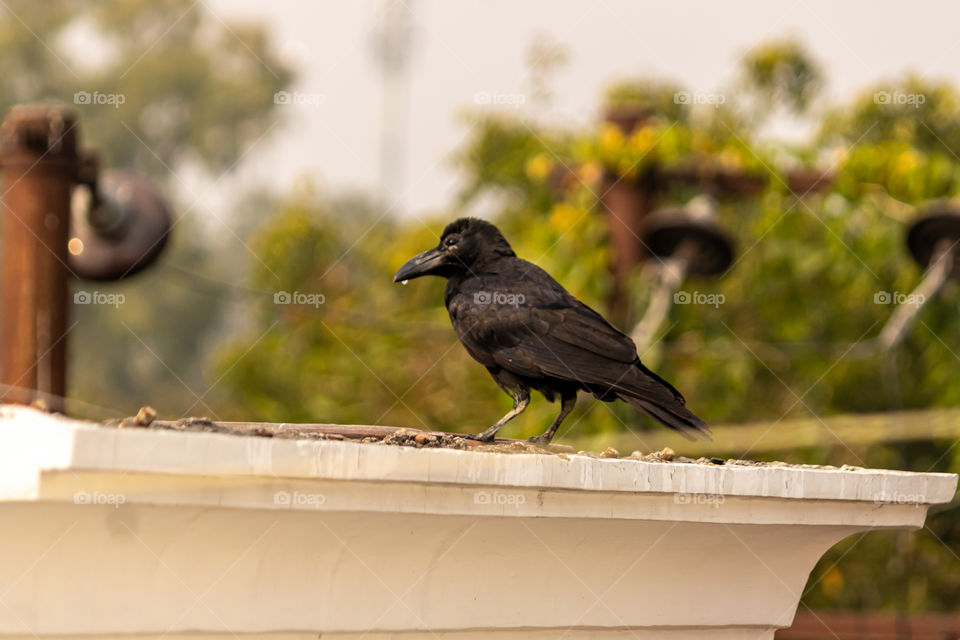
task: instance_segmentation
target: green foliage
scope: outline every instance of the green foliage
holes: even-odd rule
[[[904,343],[891,353],[856,359],[851,346],[878,333],[893,307],[873,302],[878,292],[908,292],[922,277],[902,243],[914,206],[932,198],[957,197],[960,190],[960,98],[953,87],[912,76],[868,89],[823,117],[818,133],[803,148],[791,149],[760,138],[763,117],[778,106],[808,116],[825,78],[798,43],[761,45],[744,59],[741,87],[724,93],[721,105],[689,104],[676,96],[686,89],[669,81],[637,79],[619,84],[606,96],[612,107],[643,116],[627,131],[608,125],[568,132],[505,117],[480,117],[457,159],[465,185],[453,211],[427,223],[386,218],[363,198],[323,197],[310,192],[248,201],[248,211],[273,211],[242,246],[203,231],[193,216],[178,223],[164,263],[126,283],[84,288],[125,294],[121,308],[76,307],[71,342],[71,395],[90,416],[156,404],[164,417],[180,412],[247,420],[371,423],[465,431],[487,427],[509,407],[510,401],[458,344],[442,305],[442,281],[424,278],[403,286],[391,283],[392,274],[411,255],[435,244],[443,224],[463,211],[488,206],[519,254],[540,265],[587,303],[605,312],[612,290],[604,195],[614,181],[640,185],[665,170],[740,172],[760,183],[758,194],[720,197],[720,220],[737,242],[737,262],[721,279],[689,279],[685,290],[724,295],[723,305],[676,305],[658,343],[642,357],[686,393],[692,408],[710,422],[777,421],[785,417],[960,404],[958,290],[952,284],[927,306]],[[72,104],[75,91],[125,96],[122,105],[80,104],[83,141],[102,150],[108,166],[130,166],[167,178],[188,163],[214,173],[228,168],[273,127],[273,93],[287,86],[293,73],[278,61],[262,28],[224,24],[188,0],[112,0],[79,8],[75,2],[10,0],[0,24],[0,103],[53,99]],[[921,535],[871,534],[839,544],[816,569],[804,600],[812,606],[956,609],[960,602],[955,553],[960,537],[955,506],[935,516]],[[840,444],[776,454],[792,461],[959,471],[960,456],[949,442],[848,448]],[[559,434],[638,430],[652,424],[629,407],[584,401]],[[834,171],[832,188],[822,194],[794,194],[786,186],[789,169],[813,165]],[[557,408],[538,400],[509,427],[509,436],[540,433]],[[657,263],[649,262],[630,276],[634,321],[644,309]],[[659,205],[684,203],[699,190],[675,184],[659,193]],[[77,31],[94,34],[98,49],[80,53],[68,45]],[[284,292],[316,302],[277,304]]]
[[[811,412],[818,414],[954,405],[960,388],[942,372],[955,369],[960,345],[953,321],[958,292],[952,285],[924,310],[923,320],[895,353],[867,358],[844,357],[854,344],[878,333],[893,307],[873,302],[878,292],[909,292],[923,275],[904,249],[903,239],[911,212],[906,205],[958,194],[959,163],[944,154],[896,141],[840,146],[824,137],[820,154],[834,173],[835,188],[823,194],[793,194],[786,186],[786,172],[804,159],[767,144],[753,142],[750,133],[716,125],[725,117],[716,109],[709,118],[689,119],[663,98],[679,88],[656,83],[647,94],[624,84],[611,92],[617,101],[666,105],[667,114],[653,115],[629,133],[611,125],[577,134],[542,131],[532,123],[495,119],[482,121],[462,157],[471,181],[464,197],[466,204],[493,194],[502,204],[501,223],[527,256],[556,273],[562,282],[596,306],[603,307],[610,286],[599,197],[612,180],[641,183],[654,170],[712,167],[746,173],[764,181],[766,190],[751,197],[727,196],[721,203],[720,217],[740,248],[735,266],[719,280],[691,280],[685,288],[724,296],[722,306],[680,305],[671,310],[673,326],[653,357],[661,359],[668,377],[676,380],[699,410],[716,422],[773,419]],[[661,196],[661,203],[683,202],[691,192],[674,188]],[[649,289],[652,269],[636,273],[637,290]],[[937,111],[951,101],[938,86]],[[584,238],[601,252],[588,250],[570,238]],[[585,274],[572,278],[573,264]],[[901,118],[915,117],[915,113],[898,111]],[[817,74],[805,70],[807,84]],[[898,363],[891,376],[888,360]]]
[[[458,158],[467,178],[459,205],[466,208],[489,197],[501,208],[498,220],[520,254],[538,263],[589,303],[603,310],[611,290],[605,220],[598,200],[613,180],[638,183],[655,170],[711,167],[753,175],[766,187],[751,197],[729,196],[721,201],[721,219],[740,247],[736,265],[719,280],[691,280],[686,288],[723,295],[726,304],[716,307],[696,305],[674,307],[668,334],[649,356],[689,394],[696,409],[714,421],[772,420],[812,412],[818,414],[951,405],[959,400],[960,388],[943,372],[954,369],[960,345],[952,320],[958,292],[951,286],[923,312],[923,320],[895,353],[862,359],[846,357],[854,344],[878,333],[892,307],[873,303],[877,292],[908,292],[922,276],[902,245],[910,205],[958,193],[958,162],[909,138],[855,144],[836,121],[820,140],[820,157],[834,172],[834,189],[822,194],[799,196],[786,188],[786,173],[804,157],[758,141],[736,118],[728,124],[723,110],[710,108],[706,117],[691,118],[685,106],[667,98],[683,89],[661,82],[645,90],[634,81],[614,88],[609,96],[619,104],[641,104],[665,110],[643,120],[632,132],[606,124],[593,131],[567,132],[545,129],[531,122],[501,117],[481,118]],[[259,232],[254,242],[272,272],[316,280],[291,281],[283,287],[309,286],[327,293],[326,265],[345,252],[348,257],[333,268],[364,274],[366,310],[404,308],[414,321],[423,290],[436,290],[436,284],[419,282],[399,296],[388,277],[403,258],[433,243],[402,243],[407,252],[386,263],[380,252],[366,259],[361,249],[379,232],[402,238],[411,230],[422,238],[422,224],[377,223],[365,234],[367,219],[335,212],[335,204],[301,203],[300,232],[277,224],[293,224],[281,217]],[[423,404],[405,417],[408,425],[417,411],[438,421],[435,426],[456,426],[465,414],[449,411],[442,392],[416,396]],[[641,426],[641,417],[601,410],[578,429],[614,429]],[[748,68],[791,87],[763,48],[748,59]],[[788,60],[787,70],[801,68],[805,87],[819,77],[792,46],[773,51]],[[638,313],[654,268],[635,273]],[[942,114],[952,99],[937,85],[927,105]],[[662,195],[661,203],[684,201],[693,192],[675,187]],[[363,416],[329,407],[323,419],[356,420]],[[397,379],[415,381],[424,370],[410,368]],[[349,307],[348,298],[334,292],[335,308]],[[536,430],[539,414],[522,421],[528,431]],[[476,392],[485,396],[490,385],[481,374]],[[357,375],[370,381],[368,356]],[[903,120],[917,115],[889,105]],[[868,117],[849,109],[851,123]],[[357,223],[360,241],[345,231]],[[891,116],[885,126],[906,128]],[[440,309],[436,293],[427,307]],[[958,117],[956,111],[942,116],[943,122]],[[366,336],[364,346],[378,342],[374,336]],[[280,419],[274,407],[264,417]],[[288,399],[289,411],[302,406]],[[323,344],[337,350],[336,339]]]
[[[824,78],[818,65],[799,42],[792,40],[778,40],[757,45],[747,53],[742,62],[742,73],[746,90],[754,93],[765,106],[781,105],[786,107],[796,114],[804,113],[823,87]]]
[[[617,82],[606,91],[605,101],[609,110],[629,110],[639,114],[651,114],[674,122],[685,122],[689,119],[690,105],[677,99],[678,94],[684,91],[682,87],[670,81],[642,78]]]
[[[210,349],[210,340],[223,329],[222,312],[231,310],[224,306],[219,286],[208,284],[202,286],[179,269],[199,270],[213,267],[208,248],[186,238],[199,237],[194,221],[188,218],[178,224],[175,237],[161,262],[133,278],[113,283],[75,282],[72,289],[121,295],[119,306],[72,304],[70,322],[74,326],[69,335],[68,382],[71,413],[100,419],[134,414],[143,405],[160,406],[167,414],[176,410],[176,415],[216,415],[216,389],[205,379],[203,361]]]
[[[936,82],[914,75],[909,75],[904,78],[872,87],[853,99],[852,103],[836,109],[825,117],[821,129],[820,144],[835,142],[845,145],[877,145],[885,143],[898,143],[908,145],[918,151],[946,153],[955,161],[960,150],[960,97],[953,86],[944,82]]]
[[[277,59],[265,30],[261,26],[223,23],[206,5],[185,0],[114,0],[82,4],[66,0],[8,0],[0,17],[0,107],[26,102],[49,101],[64,103],[78,110],[81,145],[99,152],[102,166],[133,168],[151,175],[171,193],[185,167],[217,175],[233,166],[252,146],[269,135],[276,121],[273,94],[290,83],[293,71]],[[103,417],[134,413],[140,405],[153,404],[165,412],[215,414],[217,390],[202,367],[212,338],[228,324],[223,315],[235,312],[229,286],[217,282],[241,267],[247,253],[231,233],[224,240],[200,225],[209,212],[202,202],[175,203],[171,241],[159,264],[133,278],[117,283],[75,283],[75,288],[122,294],[126,302],[118,307],[72,304],[69,340],[69,408],[85,416]],[[210,279],[201,283],[188,273],[203,270]]]
[[[684,104],[673,97],[683,89],[666,82],[630,81],[610,90],[610,104],[640,115],[631,131],[608,125],[577,131],[560,131],[515,118],[481,116],[457,158],[466,180],[457,211],[494,203],[497,221],[519,254],[550,271],[577,296],[605,312],[612,288],[603,195],[616,180],[639,186],[665,170],[745,174],[761,186],[758,193],[720,195],[720,221],[737,242],[737,261],[722,278],[688,280],[685,290],[723,295],[723,305],[675,305],[660,341],[642,357],[686,393],[692,408],[711,422],[766,421],[773,426],[786,417],[957,405],[960,401],[960,326],[956,321],[958,287],[950,285],[926,307],[904,343],[889,353],[862,357],[854,345],[878,334],[894,307],[876,302],[878,292],[909,292],[923,276],[904,248],[904,236],[917,204],[933,198],[958,196],[958,98],[953,88],[914,79],[866,91],[824,118],[820,132],[805,147],[792,149],[759,139],[756,100],[804,112],[822,84],[820,70],[796,43],[763,46],[748,56],[744,68],[748,88],[718,105]],[[303,196],[287,202],[251,239],[266,264],[254,267],[252,282],[266,290],[255,324],[221,353],[218,366],[238,414],[248,418],[374,423],[471,430],[488,426],[510,403],[457,344],[442,307],[441,282],[425,279],[400,288],[390,276],[407,257],[434,244],[443,223],[387,221],[357,204]],[[827,556],[814,574],[806,600],[814,606],[955,608],[960,601],[957,580],[932,568],[956,564],[949,548],[960,540],[955,518],[946,510],[921,536],[873,535],[847,541]],[[850,448],[833,441],[819,449],[777,453],[795,462],[871,465],[921,470],[957,468],[959,458],[946,442]],[[579,434],[640,429],[650,422],[624,407],[584,401],[565,429]],[[791,169],[815,166],[832,172],[832,187],[819,193],[793,193],[786,185]],[[537,401],[508,428],[512,436],[540,432],[556,408]],[[290,289],[325,293],[323,308],[274,306],[266,293]],[[644,309],[657,265],[651,261],[631,276],[635,320]],[[927,97],[918,107],[875,101],[874,93],[908,90]],[[683,203],[698,191],[675,183],[659,193],[658,205]]]
[[[184,0],[113,0],[91,4],[79,11],[77,3],[66,0],[45,1],[11,0],[0,22],[0,103],[6,105],[34,101],[57,101],[76,107],[81,117],[83,142],[102,151],[105,166],[135,167],[165,178],[180,163],[189,159],[199,167],[220,173],[230,167],[272,124],[273,95],[292,80],[292,71],[277,58],[262,27],[243,24],[225,25],[203,5]],[[90,101],[74,100],[78,91],[91,95]],[[95,95],[120,97],[97,104]],[[81,40],[85,49],[70,45]]]

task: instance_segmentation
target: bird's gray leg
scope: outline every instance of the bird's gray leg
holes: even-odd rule
[[[575,390],[572,395],[568,395],[564,394],[561,399],[561,411],[550,426],[547,431],[539,436],[529,438],[530,442],[545,446],[550,443],[555,433],[562,422],[575,406],[577,397]]]
[[[521,388],[514,391],[512,395],[514,402],[513,409],[504,416],[496,423],[481,433],[469,435],[465,437],[483,442],[488,442],[493,440],[496,434],[505,424],[525,410],[530,401],[529,391],[525,388]]]

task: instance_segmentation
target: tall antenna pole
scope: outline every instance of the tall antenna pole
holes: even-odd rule
[[[410,7],[414,0],[381,0],[378,5],[378,22],[375,33],[375,56],[381,69],[382,87],[381,130],[379,169],[381,203],[394,211],[402,212],[404,189],[404,173],[407,143],[406,136],[409,89],[407,74],[411,41]]]

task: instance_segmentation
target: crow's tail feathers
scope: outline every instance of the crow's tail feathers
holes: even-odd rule
[[[618,389],[617,396],[624,401],[647,414],[666,426],[678,432],[689,440],[710,440],[708,425],[701,419],[686,408],[683,396],[671,385],[638,362],[631,377],[639,384],[630,384],[630,390]]]
[[[664,425],[678,432],[689,440],[710,440],[709,429],[706,423],[675,400],[670,406],[665,406],[655,401],[618,394],[620,398],[636,408],[646,413]]]

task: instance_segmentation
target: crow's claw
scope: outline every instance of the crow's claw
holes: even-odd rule
[[[485,435],[483,432],[478,434],[467,434],[463,436],[463,438],[477,441],[487,443],[495,441],[495,434]]]

